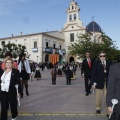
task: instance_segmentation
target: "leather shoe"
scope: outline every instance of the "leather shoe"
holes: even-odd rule
[[[88,94],[90,93],[86,93],[86,96],[90,95]]]
[[[27,91],[26,90],[26,95],[29,96],[29,92]]]
[[[99,114],[102,112],[99,110],[97,110],[96,113]]]
[[[89,94],[91,94],[91,91],[89,91]]]
[[[110,117],[108,116],[110,115],[106,114],[107,117]]]

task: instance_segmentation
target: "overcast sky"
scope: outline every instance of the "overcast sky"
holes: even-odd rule
[[[47,31],[61,30],[61,28],[63,28],[65,23],[67,19],[66,9],[68,8],[71,1],[72,0],[0,0],[0,38],[12,36],[10,34],[19,35],[21,31],[25,34],[35,33]],[[82,20],[84,25],[85,25],[89,24],[92,20],[92,16],[94,16],[94,20],[100,25],[102,30],[114,41],[116,41],[117,47],[119,47],[120,49],[120,0],[74,0],[78,3],[81,10],[79,16],[80,14],[80,19]]]

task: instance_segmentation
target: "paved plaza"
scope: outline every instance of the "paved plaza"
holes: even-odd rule
[[[102,114],[99,116],[98,117],[95,113],[95,95],[96,94],[92,93],[88,96],[85,96],[84,81],[85,80],[81,77],[80,70],[78,67],[76,75],[76,80],[72,80],[72,85],[68,86],[66,84],[66,80],[64,74],[62,77],[58,77],[57,80],[57,85],[52,85],[51,82],[51,70],[44,69],[46,70],[42,71],[41,72],[42,76],[41,80],[38,81],[34,79],[31,83],[31,81],[29,81],[29,91],[30,95],[27,97],[25,93],[24,94],[23,99],[21,99],[21,106],[17,109],[19,109],[19,115],[18,120],[107,120],[107,118],[105,115],[104,107],[102,109]],[[104,102],[103,101],[103,106],[104,106]],[[11,118],[10,114],[9,117]]]

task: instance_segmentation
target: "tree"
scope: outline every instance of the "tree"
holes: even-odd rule
[[[26,49],[26,47],[19,44],[20,45],[13,44],[15,43],[10,43],[10,42],[7,44],[5,44],[5,41],[3,41],[1,42],[2,48],[0,48],[0,58],[4,58],[5,53],[9,51],[10,52],[12,53],[13,58],[17,58],[20,53],[24,53]]]
[[[107,55],[107,59],[112,60],[116,60],[120,59],[120,50],[118,50],[116,46],[115,46],[113,41],[107,36],[103,33],[102,34],[99,39],[103,40],[102,41],[101,43],[99,42],[93,42],[91,39],[91,35],[87,33],[85,34],[83,34],[76,37],[78,37],[78,41],[77,39],[76,42],[70,44],[72,45],[68,46],[69,54],[72,55],[79,56],[79,58],[84,58],[85,56],[86,51],[89,51],[91,53],[91,57],[95,59],[97,58],[100,51],[105,51]]]

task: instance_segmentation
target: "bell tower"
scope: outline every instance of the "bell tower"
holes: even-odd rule
[[[67,21],[65,25],[65,27],[69,25],[70,24],[76,23],[80,25],[82,28],[82,21],[80,19],[79,15],[80,9],[78,5],[78,3],[73,0],[72,0],[69,7],[66,11],[67,15]]]
[[[77,62],[77,60],[78,62],[77,57],[69,55],[68,46],[72,43],[77,42],[75,41],[79,39],[78,38],[77,36],[81,34],[84,34],[86,30],[85,26],[84,28],[83,25],[83,24],[79,16],[80,9],[78,5],[78,3],[73,0],[72,0],[67,10],[66,9],[67,16],[67,20],[65,24],[63,29],[62,30],[63,34],[64,32],[65,38],[66,54],[66,60],[69,61],[70,61],[70,58],[73,57],[74,57],[74,61]]]

